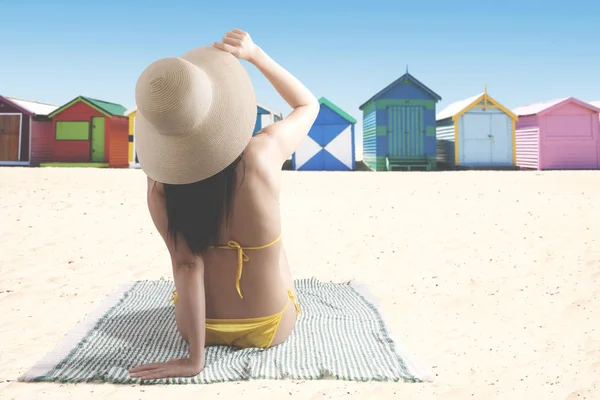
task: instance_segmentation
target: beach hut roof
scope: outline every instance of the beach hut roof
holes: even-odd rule
[[[516,108],[512,111],[519,116],[524,116],[540,114],[545,114],[562,105],[569,102],[577,104],[585,108],[592,110],[596,112],[600,112],[600,108],[591,104],[581,101],[572,97],[567,97],[569,98],[564,98],[547,101],[526,105]]]
[[[600,100],[596,101],[590,102],[590,104],[596,107],[600,107]]]
[[[0,96],[0,98],[9,103],[13,105],[22,111],[26,114],[31,116],[38,115],[47,115],[54,111],[58,106],[56,105],[34,101],[21,99],[19,98],[4,96]]]
[[[440,120],[455,116],[457,114],[466,108],[483,95],[483,92],[476,95],[462,100],[452,103],[439,112],[436,116],[436,120]]]
[[[443,98],[430,89],[413,76],[407,71],[406,73],[391,83],[383,89],[375,94],[361,105],[358,109],[362,110],[366,104],[373,100],[376,100],[398,84],[410,81],[427,93],[433,98],[439,101]]]
[[[322,97],[318,100],[319,104],[324,105],[328,107],[339,115],[350,123],[355,124],[356,123],[356,119],[355,119],[347,113],[333,103],[325,97]]]
[[[515,120],[518,118],[515,114],[506,108],[487,93],[487,90],[484,86],[484,92],[480,93],[476,95],[453,103],[447,106],[436,115],[436,120],[438,121],[449,118],[456,119],[483,101],[489,102],[504,112]]]
[[[261,103],[257,103],[257,105],[258,111],[257,109],[258,114],[270,114],[282,117],[282,116],[281,112],[278,111],[266,106],[265,105]]]
[[[53,117],[67,108],[80,101],[85,103],[89,106],[95,109],[105,115],[110,117],[113,116],[124,116],[126,111],[125,107],[119,104],[114,103],[83,96],[78,96],[78,97],[57,109],[52,112],[48,117]]]

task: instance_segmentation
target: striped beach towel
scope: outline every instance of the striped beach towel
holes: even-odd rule
[[[291,379],[298,380],[333,379],[360,381],[418,381],[431,380],[431,372],[416,363],[390,335],[379,311],[366,289],[350,283],[325,283],[314,279],[296,280],[297,296],[302,311],[292,334],[284,344],[268,349],[237,349],[225,346],[213,346],[206,349],[205,368],[199,375],[189,378],[171,378],[142,382],[146,384],[199,384],[256,379]],[[21,381],[52,382],[86,382],[95,381],[128,384],[141,382],[129,377],[128,369],[141,364],[187,356],[187,346],[177,331],[173,306],[168,300],[174,288],[172,280],[138,281],[120,288],[107,299],[103,305],[83,321],[49,354],[20,378]]]

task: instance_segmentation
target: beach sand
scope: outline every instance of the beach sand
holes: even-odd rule
[[[434,371],[434,383],[357,383],[337,381],[256,381],[198,386],[141,386],[137,385],[20,383],[15,380],[55,346],[65,334],[119,284],[134,280],[170,277],[170,259],[150,220],[145,201],[145,178],[141,170],[0,168],[0,399],[165,399],[204,399],[244,394],[246,399],[279,398],[329,399],[338,397],[420,399],[600,399],[600,172],[528,172],[338,173],[284,172],[282,197],[284,242],[295,278],[314,277],[326,281],[356,281],[367,284],[378,298],[393,332],[411,352]]]

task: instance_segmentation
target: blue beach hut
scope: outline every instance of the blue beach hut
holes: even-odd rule
[[[435,123],[436,104],[442,98],[418,80],[408,72],[377,93],[359,107],[363,114],[363,162],[374,171],[388,171],[402,169],[407,170],[418,169],[431,170],[436,168],[436,158]]]
[[[292,157],[292,169],[308,171],[350,171],[355,169],[355,119],[326,98],[322,97],[319,100],[320,108],[319,113],[307,136]]]

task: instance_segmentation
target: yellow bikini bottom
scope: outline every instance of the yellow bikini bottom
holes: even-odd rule
[[[242,319],[206,319],[206,333],[205,346],[224,345],[233,346],[239,348],[269,348],[278,329],[283,314],[291,301],[294,305],[298,314],[301,312],[296,298],[291,290],[287,291],[289,298],[281,312],[268,316]],[[178,298],[177,291],[174,291],[172,301],[176,304]]]

